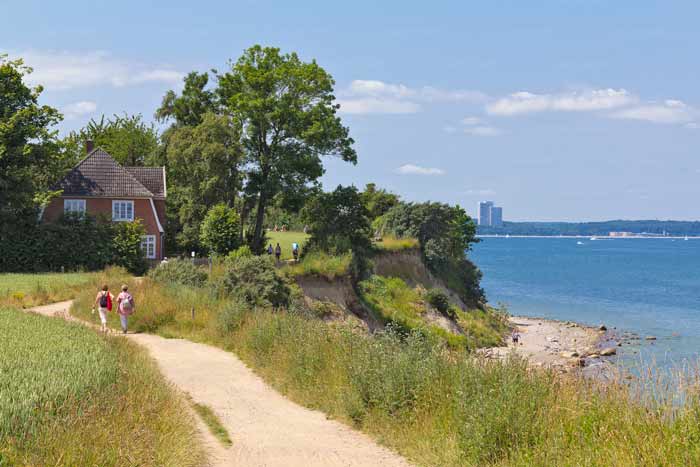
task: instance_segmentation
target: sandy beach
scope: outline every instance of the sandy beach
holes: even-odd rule
[[[610,342],[606,330],[582,325],[571,322],[566,322],[537,318],[515,316],[509,318],[510,323],[517,331],[519,335],[519,343],[515,346],[508,337],[508,345],[504,347],[497,347],[483,350],[483,355],[492,358],[504,358],[512,352],[528,359],[532,365],[556,369],[566,372],[583,368],[586,373],[599,372],[609,365],[605,356],[614,355],[617,351],[617,344]]]

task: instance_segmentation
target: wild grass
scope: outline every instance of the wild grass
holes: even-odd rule
[[[163,379],[153,362],[142,349],[123,339],[101,337],[88,328],[61,320],[28,314],[17,310],[3,309],[0,313],[0,328],[4,331],[0,344],[0,465],[28,465],[75,466],[79,465],[122,466],[199,466],[207,464],[205,456],[183,401]]]
[[[468,352],[446,348],[415,332],[411,333],[389,331],[370,336],[340,323],[330,326],[298,307],[286,310],[253,309],[210,297],[206,288],[184,291],[146,281],[142,284],[153,303],[169,302],[173,319],[155,332],[205,342],[234,352],[269,383],[295,401],[356,427],[410,459],[418,466],[661,466],[700,466],[700,404],[697,387],[686,390],[684,405],[650,401],[642,405],[622,382],[603,385],[575,376],[563,376],[544,370],[529,369],[525,362],[514,357],[504,362],[483,360]],[[195,297],[200,304],[197,318],[192,322],[186,297]],[[221,313],[230,314],[223,327],[219,325]],[[151,313],[147,308],[136,312]]]
[[[419,248],[419,243],[417,239],[413,238],[399,238],[391,236],[384,236],[381,241],[372,242],[377,249],[387,251],[398,251],[415,249]]]
[[[288,265],[284,270],[290,277],[305,276],[312,276],[323,277],[329,280],[333,280],[337,278],[347,276],[349,273],[352,261],[352,253],[347,253],[340,255],[331,255],[325,252],[313,251],[304,256],[300,262]]]
[[[228,432],[214,411],[208,405],[193,402],[194,409],[210,430],[213,435],[225,446],[231,446],[232,442]]]
[[[0,306],[4,306],[26,308],[70,299],[83,287],[93,282],[95,278],[95,273],[87,273],[78,272],[72,273],[12,274],[0,274]]]

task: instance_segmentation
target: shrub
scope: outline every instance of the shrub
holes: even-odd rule
[[[241,258],[253,256],[253,252],[248,245],[243,245],[232,251],[227,255],[227,260],[231,261],[235,261]]]
[[[149,272],[149,277],[158,282],[171,283],[201,287],[207,281],[207,274],[189,260],[173,259],[161,264]]]
[[[148,264],[141,246],[142,237],[145,235],[145,229],[139,219],[133,222],[122,222],[115,225],[115,235],[113,240],[114,256],[112,264],[126,268],[131,273],[135,275],[142,275],[148,270]]]
[[[240,233],[241,225],[239,216],[235,209],[229,207],[224,204],[218,204],[211,208],[204,219],[201,228],[200,240],[210,253],[216,255],[225,255],[234,250],[240,245]]]
[[[229,264],[222,282],[225,291],[252,305],[269,306],[279,307],[288,305],[290,296],[290,289],[284,281],[278,274],[273,264],[269,258],[260,256],[253,256],[240,258],[236,261]]]
[[[447,314],[450,304],[449,299],[446,293],[442,290],[437,288],[433,288],[427,292],[425,298],[428,303],[442,314]]]

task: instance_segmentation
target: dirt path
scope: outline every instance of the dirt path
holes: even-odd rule
[[[180,339],[168,339],[146,334],[128,334],[127,337],[147,348],[167,379],[182,391],[189,394],[195,402],[206,404],[213,409],[229,432],[234,445],[226,450],[207,439],[207,445],[211,448],[214,466],[287,466],[291,467],[336,466],[410,466],[403,458],[378,445],[368,437],[336,421],[328,420],[323,413],[304,408],[290,401],[269,387],[233,354],[217,348]],[[70,317],[68,311],[71,301],[32,309],[44,315]]]

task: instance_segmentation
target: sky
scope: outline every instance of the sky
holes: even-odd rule
[[[84,126],[91,118],[118,113],[141,114],[149,122],[167,89],[181,89],[181,78],[189,71],[223,70],[249,46],[259,44],[296,52],[305,60],[316,59],[334,78],[342,118],[356,142],[358,165],[327,159],[323,187],[374,182],[412,201],[438,201],[459,204],[475,216],[479,200],[492,200],[503,207],[504,220],[700,219],[700,3],[696,1],[600,0],[478,1],[367,1],[339,2],[317,1],[68,1],[59,2],[0,0],[0,53],[22,58],[35,69],[30,82],[43,85],[42,103],[57,107],[66,116],[60,127],[62,133]]]

